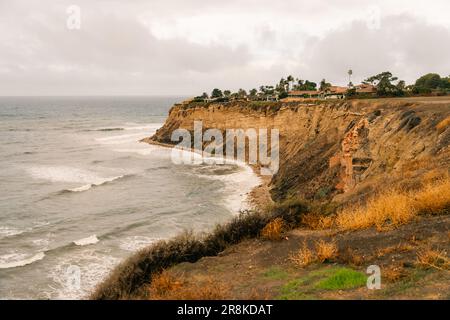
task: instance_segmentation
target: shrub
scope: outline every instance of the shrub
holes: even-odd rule
[[[172,275],[168,271],[164,271],[159,274],[153,277],[153,279],[149,288],[150,296],[155,299],[158,297],[162,297],[166,296],[170,292],[179,289],[183,284],[183,282]]]
[[[299,226],[302,220],[302,216],[310,209],[306,202],[300,199],[293,198],[282,201],[284,202],[275,204],[269,207],[268,210],[274,218],[278,217],[282,219],[287,227],[292,228]]]
[[[426,269],[433,268],[441,270],[450,270],[450,261],[447,254],[444,250],[435,250],[430,247],[421,249],[417,253],[417,258],[416,262],[418,266]]]
[[[349,247],[341,253],[339,255],[339,260],[341,263],[350,265],[355,266],[361,266],[364,262],[364,258],[354,250]]]
[[[228,247],[245,239],[258,237],[263,229],[271,220],[279,218],[286,222],[284,227],[291,228],[299,224],[301,215],[308,208],[302,202],[293,202],[276,207],[273,213],[244,212],[224,225],[217,226],[212,233],[201,236],[195,236],[189,232],[167,241],[161,241],[149,247],[142,249],[117,266],[102,283],[97,286],[91,295],[90,299],[120,299],[126,297],[131,297],[139,294],[145,285],[152,281],[153,277],[170,267],[183,262],[195,262],[204,257],[217,255]]]
[[[149,298],[152,300],[220,300],[229,298],[229,288],[221,283],[209,278],[200,282],[187,281],[181,277],[176,277],[164,271],[156,276],[155,276],[148,290],[149,292]]]
[[[282,236],[282,232],[284,223],[282,219],[278,217],[279,218],[276,218],[270,222],[263,228],[261,232],[261,236],[265,239],[274,241],[279,240],[281,240]]]
[[[293,262],[296,265],[300,267],[304,267],[316,261],[313,253],[309,248],[306,242],[303,242],[303,247],[299,249],[296,253],[292,254],[289,256],[289,260]]]
[[[377,250],[376,257],[379,258],[384,256],[390,254],[401,252],[406,252],[414,249],[415,248],[411,245],[406,243],[400,243],[397,245],[390,246],[383,248],[381,248]]]
[[[447,177],[435,183],[429,184],[427,185],[421,190],[414,195],[415,205],[416,209],[419,214],[437,214],[448,213],[450,206],[450,179]]]
[[[317,262],[322,263],[330,261],[336,257],[338,253],[338,249],[335,242],[327,242],[323,240],[315,241],[315,251],[311,250],[308,246],[306,242],[303,242],[303,246],[296,252],[289,256],[289,260],[299,267],[304,267],[310,264]]]
[[[323,230],[332,228],[334,224],[334,216],[325,216],[315,213],[311,212],[306,214],[302,216],[302,225],[312,230]]]
[[[396,282],[405,277],[409,274],[401,264],[396,264],[398,265],[392,265],[382,269],[382,278],[388,282],[392,282],[390,283]]]
[[[168,241],[161,241],[147,248],[142,249],[117,266],[104,281],[97,286],[94,292],[91,296],[92,299],[120,299],[135,295],[142,287],[145,284],[152,280],[153,276],[159,274],[163,270],[178,263],[185,262],[195,262],[206,254],[206,247],[190,233],[186,233]]]
[[[338,253],[338,249],[336,243],[334,242],[327,242],[323,240],[320,240],[315,243],[316,254],[316,258],[319,263],[324,263],[322,262],[330,261],[336,257]]]

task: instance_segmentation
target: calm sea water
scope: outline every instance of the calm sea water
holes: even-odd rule
[[[242,208],[247,193],[259,182],[249,168],[235,165],[212,166],[204,165],[176,165],[171,162],[169,149],[139,143],[139,139],[151,135],[164,122],[170,108],[180,97],[55,98],[32,97],[22,98],[2,97],[0,101],[0,299],[52,299],[83,298],[118,263],[135,251],[155,241],[173,236],[185,230],[204,231],[228,220]],[[80,272],[79,283],[73,277]]]

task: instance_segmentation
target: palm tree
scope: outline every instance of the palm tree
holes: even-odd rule
[[[291,84],[294,80],[294,77],[291,75],[290,74],[287,78],[288,84],[288,89],[287,89],[288,91],[291,90]]]
[[[349,70],[348,71],[349,78],[349,82],[348,86],[351,87],[353,86],[351,79],[351,77],[353,73],[352,69],[351,69]]]

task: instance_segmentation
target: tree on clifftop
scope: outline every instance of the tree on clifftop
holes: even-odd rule
[[[238,94],[239,98],[245,98],[247,96],[247,92],[243,89],[241,87],[238,91]]]
[[[288,91],[291,90],[292,86],[292,84],[294,81],[294,77],[291,75],[290,74],[287,78],[287,83],[288,87],[287,89]]]
[[[297,83],[298,84],[294,85],[294,90],[301,90],[312,91],[316,90],[317,86],[318,85],[314,82],[307,80],[303,81],[305,80],[298,79]]]
[[[421,77],[416,81],[415,86],[416,87],[424,89],[441,89],[450,88],[450,83],[447,78],[441,78],[439,74],[431,73],[430,73]]]
[[[211,98],[219,98],[223,97],[223,94],[221,90],[217,88],[213,89],[213,90],[211,94]]]
[[[326,90],[327,88],[331,87],[331,83],[326,82],[325,78],[324,80],[323,78],[322,81],[321,80],[319,90],[322,91]]]
[[[251,89],[250,92],[249,91],[251,97],[256,97],[258,92],[258,90],[254,88],[255,89]]]
[[[401,82],[397,85],[392,84],[392,82],[397,81],[399,77],[394,77],[391,72],[387,71],[371,77],[362,82],[365,84],[375,85],[377,89],[377,96],[396,96],[404,94],[402,87],[402,83],[404,88],[404,82]]]

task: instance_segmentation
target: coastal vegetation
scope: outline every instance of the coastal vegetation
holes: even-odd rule
[[[417,191],[409,191],[394,189],[383,192],[369,199],[366,204],[347,207],[337,214],[336,219],[336,226],[343,230],[353,230],[374,227],[380,230],[395,227],[409,222],[421,214],[448,214],[450,211],[450,179],[444,177],[444,179],[432,184],[427,185]]]
[[[301,220],[301,215],[307,211],[307,206],[301,201],[291,201],[276,206],[272,212],[245,212],[235,218],[227,224],[217,226],[212,233],[204,235],[195,235],[189,231],[171,240],[161,241],[150,247],[141,250],[115,268],[108,278],[97,287],[91,298],[96,299],[124,299],[140,295],[144,285],[150,282],[165,269],[183,262],[194,262],[204,257],[217,255],[231,245],[236,244],[246,239],[258,237],[265,226],[273,220],[284,221],[286,227],[298,225]]]
[[[415,96],[446,95],[450,93],[450,76],[442,78],[439,74],[431,73],[422,76],[412,84],[408,85],[390,72],[386,71],[369,77],[363,81],[361,85],[355,85],[350,81],[346,87],[340,87],[334,86],[323,78],[319,84],[312,81],[295,78],[291,75],[282,78],[274,85],[262,85],[257,88],[253,88],[247,91],[241,88],[236,92],[214,88],[210,94],[205,92],[201,95],[197,96],[192,99],[193,102],[225,102],[237,100],[264,101],[276,101],[288,98],[293,94],[301,96],[305,98],[311,98],[311,95],[324,99],[330,96],[335,96],[328,93],[339,92],[339,97],[345,97],[350,99],[384,97],[402,97],[406,96],[410,97]],[[353,70],[349,70],[349,77],[353,74]]]

